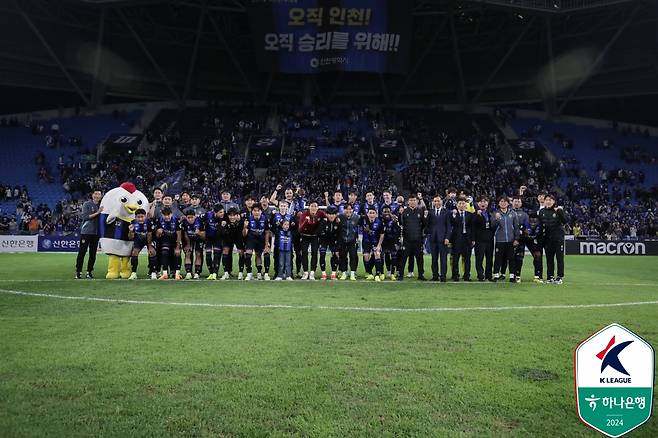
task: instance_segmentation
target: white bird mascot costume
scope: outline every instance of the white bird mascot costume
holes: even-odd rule
[[[130,258],[134,242],[129,237],[129,227],[135,217],[135,210],[142,209],[148,211],[149,205],[147,198],[141,191],[137,190],[134,184],[130,182],[124,182],[119,186],[107,192],[101,202],[102,213],[100,217],[100,241],[101,249],[109,256],[106,279],[128,278],[131,273]]]

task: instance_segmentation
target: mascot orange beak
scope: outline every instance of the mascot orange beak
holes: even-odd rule
[[[140,207],[136,204],[124,204],[124,207],[131,215],[135,213],[135,211]]]

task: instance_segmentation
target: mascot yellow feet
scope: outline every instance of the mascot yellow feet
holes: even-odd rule
[[[108,255],[108,268],[106,276],[106,279],[115,279],[119,278],[121,266],[120,261],[120,257],[113,255]]]
[[[130,260],[130,257],[120,257],[120,268],[121,266],[120,277],[123,279],[128,279],[130,276],[132,272]]]

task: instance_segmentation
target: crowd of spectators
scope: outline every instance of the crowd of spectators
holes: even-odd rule
[[[92,152],[77,148],[71,153],[63,151],[56,163],[47,163],[42,152],[34,158],[42,181],[61,184],[67,197],[51,209],[45,204],[33,206],[25,187],[0,184],[0,201],[16,201],[16,215],[5,211],[0,218],[0,232],[68,233],[77,231],[81,203],[93,189],[109,190],[125,180],[131,180],[146,193],[158,186],[173,194],[183,190],[200,195],[207,207],[216,204],[222,190],[229,190],[237,200],[247,195],[270,195],[278,185],[304,189],[306,199],[322,201],[326,192],[355,190],[362,197],[368,190],[379,194],[389,189],[395,194],[421,193],[428,198],[436,194],[443,195],[448,187],[454,187],[473,197],[485,195],[493,199],[502,194],[514,195],[522,184],[528,187],[526,200],[528,208],[536,208],[534,194],[544,191],[556,193],[560,203],[572,213],[572,232],[582,235],[595,235],[607,238],[656,237],[657,188],[645,188],[645,173],[622,168],[607,168],[600,162],[594,175],[584,172],[574,156],[566,152],[563,158],[552,163],[543,153],[506,153],[499,133],[477,131],[457,122],[446,128],[412,112],[372,112],[367,108],[323,109],[300,110],[295,108],[280,108],[280,132],[289,142],[288,149],[296,152],[280,160],[271,160],[265,172],[257,173],[254,162],[244,156],[244,147],[249,135],[271,133],[265,126],[267,117],[256,110],[228,110],[213,106],[205,112],[197,111],[194,117],[179,115],[177,120],[166,128],[147,131],[147,147],[132,155],[109,156],[99,162],[81,157]],[[398,176],[388,170],[379,157],[363,153],[366,134],[386,138],[404,137],[409,139],[409,157]],[[296,133],[303,129],[317,130],[320,136],[329,135],[333,144],[348,141],[345,155],[340,158],[308,160],[309,147],[314,140],[298,137]],[[328,120],[335,126],[345,126],[345,130],[329,132],[324,129]],[[0,126],[20,126],[18,121],[0,121]],[[557,183],[561,175],[569,178],[562,187]],[[202,133],[188,141],[191,131]],[[513,117],[504,111],[496,117]],[[531,129],[542,131],[540,125]]]
[[[9,211],[0,210],[0,233],[19,234],[68,234],[77,232],[80,224],[79,215],[83,200],[63,200],[57,203],[52,210],[45,202],[34,206],[25,186],[14,188],[11,198],[0,199],[6,201],[12,201],[13,208]],[[17,192],[19,196],[12,196]]]

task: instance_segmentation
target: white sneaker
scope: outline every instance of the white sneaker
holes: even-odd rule
[[[264,280],[266,281],[270,281],[270,277],[268,273],[265,273],[263,277]]]
[[[315,281],[315,279],[314,272],[310,272],[309,275],[309,280],[314,281]]]
[[[193,277],[195,279],[199,279],[200,277],[198,273],[195,273]]]
[[[276,277],[274,281],[282,281],[282,278],[280,277]]]
[[[248,273],[246,276],[245,281],[249,281],[253,280],[253,276],[252,273]]]
[[[289,281],[293,281],[293,278],[291,277],[287,277],[286,280]]]
[[[150,276],[150,279],[153,280],[157,280],[158,277],[156,273],[154,272],[152,272]]]
[[[185,279],[188,280],[192,279],[192,274],[188,272],[187,274],[186,272]]]
[[[132,272],[128,279],[131,280],[137,280],[138,276],[137,278],[137,274],[136,272]]]
[[[243,274],[244,273],[240,272],[238,274],[238,280],[242,280],[244,279]]]
[[[261,273],[257,273],[257,280],[262,280],[262,275]]]
[[[356,280],[356,276],[355,272],[352,271],[350,274],[350,279],[351,281],[355,281]]]
[[[221,278],[221,280],[229,280],[230,278],[230,274],[227,272],[225,272]]]
[[[408,272],[406,276],[407,278],[411,278],[414,277],[414,273],[412,272]]]
[[[304,272],[304,273],[301,278],[303,280],[308,280],[309,278],[309,274],[308,272]]]

